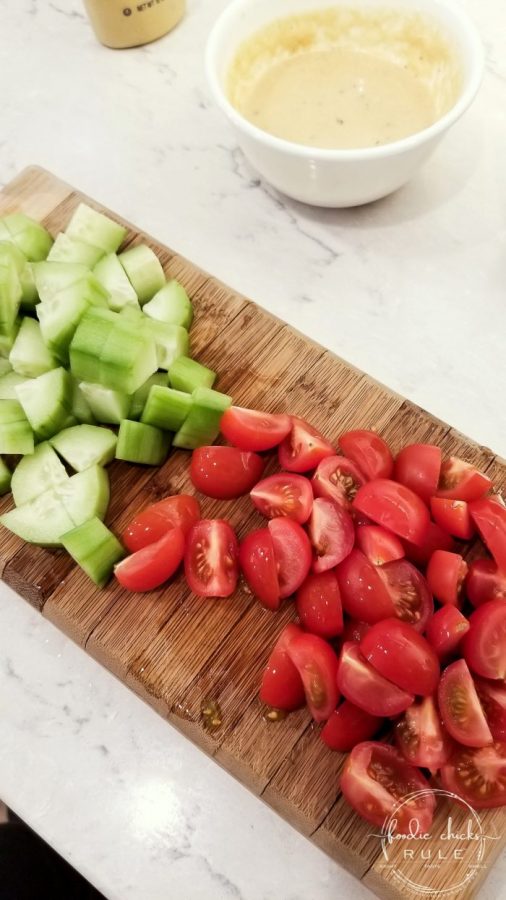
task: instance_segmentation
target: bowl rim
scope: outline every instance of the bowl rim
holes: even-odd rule
[[[462,8],[447,0],[432,0],[433,4],[453,16],[465,33],[470,48],[469,59],[469,72],[462,92],[451,108],[431,125],[404,138],[383,145],[358,148],[322,148],[296,143],[274,135],[254,125],[237,110],[228,99],[217,74],[218,44],[230,21],[240,9],[254,4],[255,0],[232,0],[218,17],[208,36],[205,51],[205,67],[207,80],[216,103],[236,127],[258,142],[294,157],[305,158],[309,156],[316,160],[345,161],[368,159],[376,160],[397,155],[418,147],[439,136],[458,120],[470,105],[475,97],[482,81],[485,61],[483,45],[478,31],[472,20]],[[335,5],[354,6],[357,0],[335,0]],[[414,0],[413,10],[423,12],[423,5]],[[385,0],[385,8],[395,4],[399,0]],[[272,21],[281,17],[273,13]]]

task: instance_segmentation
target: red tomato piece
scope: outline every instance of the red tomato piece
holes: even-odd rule
[[[334,567],[349,555],[354,545],[355,535],[353,523],[350,514],[330,500],[323,498],[315,498],[308,526],[309,536],[316,555],[313,561],[313,570],[318,573]]]
[[[251,500],[256,508],[267,518],[285,516],[301,524],[305,523],[310,515],[313,502],[313,494],[310,481],[301,475],[288,473],[279,473],[268,477],[258,482],[250,493]]]
[[[377,717],[390,717],[398,715],[410,706],[414,700],[414,696],[386,679],[364,658],[356,644],[351,642],[343,644],[340,659],[337,679],[338,687],[343,696],[360,708]]]
[[[501,599],[484,603],[470,615],[470,629],[463,642],[463,654],[470,669],[475,673],[485,678],[494,679],[504,679],[506,675],[506,604]]]
[[[422,543],[426,535],[430,519],[428,509],[420,498],[408,488],[388,479],[380,478],[369,482],[360,487],[353,502],[354,508],[367,516],[378,524],[393,532],[400,537],[416,544]]]
[[[239,549],[239,560],[241,569],[248,585],[255,597],[268,609],[275,610],[279,608],[281,601],[276,559],[272,537],[268,529],[264,528],[249,533],[241,542]]]
[[[425,566],[428,562],[434,551],[438,549],[445,550],[451,552],[455,547],[455,542],[451,536],[438,525],[430,520],[424,541],[419,545],[414,544],[407,541],[403,541],[406,555],[409,560],[418,566]]]
[[[405,554],[404,548],[402,543],[398,537],[381,526],[375,525],[362,525],[356,528],[356,543],[358,547],[366,556],[373,565],[382,565],[389,562],[403,558]]]
[[[182,561],[185,547],[185,538],[181,528],[173,528],[168,531],[157,541],[135,552],[115,566],[114,573],[119,583],[129,590],[138,592],[151,590],[157,588],[169,579],[177,569]]]
[[[360,643],[360,650],[365,659],[386,679],[409,693],[425,696],[431,695],[436,689],[440,673],[439,661],[434,651],[425,638],[410,625],[398,619],[391,618],[382,621],[372,626]]]
[[[376,569],[390,596],[394,609],[393,615],[409,624],[419,632],[423,632],[434,611],[434,605],[432,596],[424,576],[407,560],[403,559],[384,564]]]
[[[326,571],[318,574],[310,574],[298,589],[296,599],[296,609],[302,625],[307,631],[325,638],[332,638],[342,633],[343,629],[343,617],[340,593],[337,577],[334,571]]]
[[[485,558],[475,560],[469,564],[468,572],[466,577],[465,588],[467,596],[473,606],[477,607],[488,601],[497,599],[506,600],[506,573],[501,572],[493,560]]]
[[[407,762],[395,747],[379,742],[364,742],[354,747],[346,761],[341,778],[341,790],[348,803],[367,821],[380,828],[384,826],[387,817],[392,816],[392,820],[395,824],[394,834],[424,835],[430,831],[434,813],[436,802],[429,783],[418,769]],[[399,801],[410,795],[418,795],[412,799],[399,806]]]
[[[476,677],[474,681],[478,696],[486,717],[494,741],[502,741],[506,740],[506,684],[487,680]]]
[[[320,734],[323,741],[333,750],[343,752],[351,751],[355,745],[374,736],[382,726],[383,721],[380,717],[373,716],[356,706],[348,700],[344,700],[331,715]]]
[[[357,620],[371,624],[395,614],[395,608],[389,592],[379,575],[380,567],[374,566],[360,550],[354,548],[349,555],[336,569],[340,589],[343,608],[348,615]]]
[[[426,637],[440,659],[445,658],[456,651],[460,643],[470,627],[469,622],[454,605],[445,605],[433,614],[426,627]]]
[[[455,793],[474,808],[479,809],[498,807],[506,805],[506,743],[497,741],[494,745],[478,749],[474,749],[466,747],[458,747],[447,764],[440,771],[441,781],[445,790]]]
[[[444,530],[453,536],[464,540],[468,540],[475,534],[475,529],[470,515],[469,504],[465,501],[437,497],[433,497],[430,502],[430,506],[433,518],[438,525]]]
[[[209,519],[200,521],[193,526],[188,535],[184,559],[186,579],[192,592],[203,597],[229,597],[236,588],[239,573],[238,556],[238,544],[236,536],[229,523],[220,519]]]
[[[506,571],[506,507],[497,499],[488,498],[473,502],[470,506],[470,512],[481,536],[501,571]]]
[[[132,552],[139,550],[160,539],[172,528],[179,527],[186,536],[190,529],[200,518],[200,506],[196,498],[190,495],[182,494],[168,497],[149,506],[134,517],[125,529],[122,535],[122,543]]]
[[[429,562],[426,575],[429,588],[433,594],[440,603],[461,607],[464,583],[468,569],[467,564],[460,554],[437,550],[433,554]]]
[[[393,474],[394,462],[390,449],[384,440],[375,431],[359,430],[355,430],[344,433],[340,438],[338,442],[343,454],[354,462],[369,480],[384,478],[388,479]]]
[[[342,456],[334,455],[321,460],[312,478],[312,486],[315,497],[324,497],[333,501],[348,511],[351,509],[351,504],[360,486],[365,483],[366,479],[354,462]]]
[[[405,759],[413,765],[429,769],[433,774],[450,759],[453,748],[453,742],[443,727],[436,703],[431,695],[417,701],[407,709],[395,727],[395,739],[398,747]]]
[[[303,683],[297,670],[289,657],[288,648],[293,639],[301,633],[297,625],[289,623],[282,631],[272,651],[262,677],[260,693],[260,700],[272,708],[290,711],[300,708],[305,705],[305,695]]]
[[[238,407],[230,407],[224,413],[220,422],[220,430],[226,440],[235,447],[247,451],[264,451],[276,447],[290,433],[292,426],[291,417],[285,414],[274,414]]]
[[[359,644],[372,625],[368,624],[368,623],[352,619],[345,619],[342,637],[343,642],[353,642]]]
[[[444,726],[450,735],[458,742],[470,747],[482,747],[492,742],[493,739],[472,678],[464,658],[450,664],[443,672],[438,689],[438,703]]]
[[[334,651],[328,643],[319,636],[306,633],[302,633],[289,642],[288,650],[291,660],[297,669],[304,685],[307,703],[312,716],[316,722],[326,721],[334,710],[339,699],[337,684],[338,659]]]
[[[431,496],[435,494],[438,486],[442,459],[441,449],[435,445],[425,444],[412,444],[403,448],[396,457],[394,475],[395,480],[409,488],[415,493],[428,505]]]
[[[195,488],[207,496],[217,499],[231,499],[239,497],[249,492],[261,477],[265,463],[264,459],[255,453],[239,450],[235,447],[219,446],[204,446],[193,450],[190,468],[190,477]]]
[[[315,429],[302,418],[292,416],[292,430],[278,447],[278,455],[280,466],[285,470],[302,473],[315,469],[324,457],[335,455],[335,451],[331,444]]]
[[[276,563],[280,597],[283,599],[295,593],[307,576],[311,567],[312,557],[310,541],[302,527],[297,523],[287,518],[279,517],[268,521],[268,530],[272,539]]]
[[[490,478],[481,472],[473,465],[457,457],[451,457],[442,463],[439,484],[436,496],[450,499],[463,500],[468,502],[477,500],[484,496],[492,486],[492,482]]]

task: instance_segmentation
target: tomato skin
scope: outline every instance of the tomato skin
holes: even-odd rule
[[[295,623],[289,623],[282,631],[272,651],[263,674],[260,692],[260,701],[273,708],[290,711],[300,708],[305,705],[305,695],[303,683],[297,670],[289,657],[288,648],[293,639],[302,632]]]
[[[229,523],[220,519],[201,520],[193,526],[188,535],[184,559],[186,579],[192,592],[201,597],[229,597],[236,588],[239,572],[238,557],[238,543],[235,533]]]
[[[310,481],[301,475],[288,473],[278,473],[259,481],[251,491],[250,496],[255,507],[267,518],[272,518],[280,516],[285,516],[292,519],[300,524],[304,524],[310,516],[313,502],[313,494]]]
[[[502,572],[506,571],[506,507],[497,500],[488,498],[470,503],[470,510],[471,516],[475,523],[482,538],[496,562],[498,567]]]
[[[470,627],[469,622],[455,606],[447,604],[434,613],[426,627],[426,638],[440,659],[445,658],[456,651]]]
[[[308,575],[312,560],[311,545],[309,539],[301,526],[290,519],[281,517],[269,520],[268,525],[268,530],[272,539],[276,563],[280,595],[281,599],[291,596],[301,585]]]
[[[327,720],[336,707],[339,697],[337,682],[338,659],[334,651],[326,641],[316,635],[301,633],[292,640],[287,648],[291,660],[297,669],[304,685],[306,701],[312,716],[316,722],[323,722]]]
[[[385,743],[368,741],[355,746],[346,761],[341,778],[341,790],[346,800],[365,820],[382,829],[388,816],[393,814],[396,822],[395,834],[409,834],[422,835],[429,832],[432,823],[436,802],[429,783],[418,769],[406,761],[396,748]],[[422,796],[403,805],[398,809],[398,797],[418,794],[423,791]],[[396,785],[396,796],[390,792],[389,787],[394,781]]]
[[[307,631],[325,638],[332,638],[342,633],[343,629],[343,615],[338,581],[335,572],[327,571],[316,574],[310,574],[299,588],[296,597],[296,609],[302,625]]]
[[[343,696],[357,706],[372,715],[379,717],[389,717],[398,715],[410,706],[414,700],[414,696],[398,687],[386,679],[363,657],[357,644],[351,642],[343,644],[340,657],[337,680],[338,688]]]
[[[400,537],[417,544],[422,543],[425,537],[430,519],[428,510],[422,500],[408,488],[388,479],[379,478],[363,485],[358,491],[353,503],[354,508],[366,515],[376,523],[393,532]]]
[[[438,525],[430,520],[424,541],[420,545],[416,545],[407,541],[403,541],[403,544],[407,558],[416,565],[422,567],[428,563],[434,551],[440,549],[450,552],[454,550],[455,546],[455,542],[451,536]]]
[[[181,494],[167,497],[149,506],[134,517],[123,531],[122,538],[123,544],[132,552],[139,550],[160,539],[172,528],[179,527],[186,536],[190,529],[200,518],[200,506],[196,498],[190,495]]]
[[[445,790],[454,793],[460,797],[475,809],[482,809],[498,807],[506,805],[506,743],[498,741],[491,746],[477,749],[466,747],[457,747],[449,762],[441,768],[440,773],[442,784]]]
[[[168,531],[157,541],[135,552],[115,566],[114,574],[119,583],[129,591],[142,592],[157,588],[171,577],[182,562],[185,548],[185,537],[181,528],[173,528]]]
[[[434,602],[425,578],[412,564],[404,559],[387,563],[377,569],[379,575],[389,593],[394,609],[394,615],[411,625],[417,631],[422,633],[434,611]]]
[[[311,481],[315,497],[324,497],[333,501],[348,511],[359,487],[366,482],[366,478],[355,463],[343,456],[333,455],[325,458],[318,465]]]
[[[348,700],[344,700],[331,715],[320,734],[322,740],[333,750],[343,752],[351,751],[355,745],[373,737],[381,727],[383,722],[381,718],[373,716],[356,706]]]
[[[320,433],[304,420],[292,415],[292,430],[278,447],[278,457],[280,466],[287,471],[302,473],[315,469],[324,457],[335,455],[335,449]]]
[[[475,534],[475,529],[470,515],[469,504],[465,501],[437,497],[433,497],[430,502],[431,512],[436,523],[443,529],[454,537],[464,540],[468,540]]]
[[[467,665],[464,659],[460,659],[451,664],[443,671],[438,688],[438,703],[443,723],[448,733],[459,743],[471,747],[482,747],[491,743],[493,739],[482,708],[479,699],[475,686]]]
[[[232,406],[225,411],[220,422],[220,430],[226,440],[235,447],[245,451],[265,451],[275,447],[290,433],[292,426],[291,417],[285,414],[272,414],[259,411]]]
[[[313,571],[317,573],[326,571],[336,566],[346,558],[353,548],[355,537],[353,522],[349,513],[330,500],[323,498],[315,498],[308,526],[309,536],[316,555],[312,565]]]
[[[484,678],[495,679],[504,679],[506,675],[506,604],[501,600],[494,600],[483,604],[470,615],[470,631],[466,634],[463,644],[463,654],[468,665],[471,670]]]
[[[436,495],[440,497],[470,502],[479,499],[484,496],[492,486],[492,481],[474,466],[457,457],[451,457],[442,463],[439,484]]]
[[[491,732],[493,737],[494,741],[502,741],[506,740],[506,685],[504,684],[475,677],[474,683]]]
[[[376,432],[359,429],[347,432],[340,437],[338,442],[342,453],[356,464],[368,480],[383,478],[388,479],[392,475],[394,464],[391,452],[387,444]]]
[[[425,444],[412,444],[404,447],[397,456],[395,462],[394,476],[395,480],[409,488],[415,493],[428,505],[431,497],[436,493],[439,481],[442,459],[441,449],[435,445]]]
[[[345,619],[342,637],[343,642],[353,642],[359,644],[365,635],[370,630],[371,624],[353,619]]]
[[[365,555],[373,565],[382,565],[389,562],[403,558],[405,554],[404,548],[401,541],[397,536],[378,525],[361,525],[356,528],[356,545]]]
[[[439,661],[434,651],[424,637],[408,624],[398,619],[390,618],[373,625],[360,643],[360,650],[365,659],[386,679],[409,693],[425,696],[431,695],[436,690],[440,674]]]
[[[468,572],[466,577],[465,588],[468,599],[475,608],[488,601],[497,599],[506,600],[506,574],[501,572],[493,560],[486,558],[473,560],[469,565]]]
[[[217,499],[233,499],[248,493],[259,480],[263,472],[265,461],[255,453],[239,450],[235,447],[217,446],[204,446],[193,450],[190,468],[190,477],[195,488],[207,496]]]
[[[277,565],[272,538],[267,528],[262,528],[249,533],[241,542],[239,549],[239,563],[245,579],[254,596],[267,608],[274,611],[278,609],[281,603],[280,593],[277,570]]]
[[[433,696],[428,696],[418,700],[408,708],[396,724],[394,732],[396,743],[404,758],[413,765],[429,769],[433,774],[450,759],[453,749],[453,742],[443,727],[437,707]]]
[[[429,588],[438,601],[443,604],[448,604],[460,607],[462,603],[463,588],[468,568],[466,563],[460,554],[437,550],[430,559],[426,575]]]
[[[354,548],[345,560],[336,569],[342,599],[343,609],[354,619],[371,624],[395,614],[395,607],[388,591],[379,575],[380,567],[373,566],[361,551]]]

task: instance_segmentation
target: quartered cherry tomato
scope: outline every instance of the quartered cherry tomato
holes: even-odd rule
[[[169,530],[157,541],[138,550],[118,564],[115,568],[114,573],[120,584],[129,590],[138,592],[151,590],[160,586],[172,576],[182,562],[185,546],[185,538],[182,530],[177,527]]]
[[[312,478],[312,486],[315,497],[323,497],[332,500],[340,506],[349,511],[353,500],[359,487],[365,483],[366,479],[354,462],[343,456],[334,455],[327,457],[320,462]]]
[[[356,528],[356,545],[366,556],[373,565],[382,565],[389,562],[403,558],[405,554],[404,548],[400,539],[391,532],[381,526],[375,525],[361,525]]]
[[[457,650],[463,638],[470,628],[469,622],[455,606],[446,604],[433,614],[426,627],[426,637],[440,659],[444,659]]]
[[[254,505],[265,517],[270,518],[285,516],[301,524],[305,523],[310,516],[313,502],[313,493],[310,480],[300,475],[289,473],[279,473],[270,476],[258,482],[249,494]]]
[[[389,478],[393,472],[394,464],[393,457],[387,444],[375,431],[355,430],[344,433],[339,439],[339,445],[343,454],[354,462],[367,479]]]
[[[349,513],[331,500],[324,498],[315,498],[308,524],[308,532],[315,554],[312,567],[314,572],[322,572],[334,567],[349,555],[354,545],[355,535],[353,522]]]
[[[498,741],[491,746],[475,749],[468,747],[457,747],[449,762],[441,768],[440,773],[442,784],[445,789],[459,796],[475,809],[481,809],[497,807],[506,805],[506,743]]]
[[[390,618],[377,623],[370,628],[360,644],[360,650],[365,659],[386,679],[411,694],[426,696],[433,694],[439,681],[440,669],[437,656],[427,640],[410,625],[398,619]]]
[[[220,429],[225,439],[235,447],[247,451],[265,451],[277,446],[290,433],[292,425],[290,416],[283,414],[274,414],[238,407],[231,407],[224,412],[220,422]]]
[[[205,597],[228,597],[233,593],[236,587],[239,572],[238,557],[238,544],[236,536],[229,523],[220,519],[198,521],[188,533],[184,559],[186,579],[190,588],[195,594]]]
[[[429,769],[433,774],[450,759],[454,744],[442,724],[436,703],[433,696],[427,696],[410,706],[396,724],[394,733],[397,745],[403,756],[413,765]]]
[[[419,496],[405,486],[384,478],[379,478],[365,484],[359,489],[353,502],[354,508],[367,516],[374,522],[386,528],[402,538],[416,544],[423,543],[430,521],[428,509]]]
[[[506,507],[498,499],[487,498],[470,503],[470,512],[482,538],[496,562],[501,571],[506,572]]]
[[[479,471],[475,466],[456,457],[451,457],[442,463],[438,488],[436,496],[452,499],[468,501],[474,501],[484,496],[492,486],[491,479]]]
[[[435,445],[425,444],[411,444],[403,448],[396,457],[394,473],[395,480],[409,488],[415,493],[427,504],[436,492],[439,481],[442,458],[441,449]]]
[[[404,559],[387,563],[377,569],[378,574],[389,594],[394,608],[394,615],[411,625],[417,632],[423,632],[434,610],[433,599],[425,578],[412,564]]]
[[[371,624],[353,619],[347,618],[344,623],[342,638],[343,642],[349,642],[360,643],[362,639],[371,627]]]
[[[462,603],[463,589],[468,568],[466,563],[460,554],[437,550],[432,556],[429,562],[426,575],[429,588],[435,597],[440,603],[449,604],[460,607]]]
[[[475,673],[485,678],[494,679],[506,679],[506,603],[501,600],[494,600],[483,604],[470,615],[470,628],[463,642],[463,654],[470,669]]]
[[[292,416],[292,430],[279,446],[278,451],[279,462],[282,468],[289,471],[303,473],[316,468],[324,457],[335,455],[335,451],[331,444],[315,429],[308,423],[301,418]]]
[[[471,747],[482,747],[491,743],[493,739],[472,678],[467,665],[464,659],[460,659],[446,667],[442,674],[438,689],[438,700],[439,708],[444,725],[449,734],[459,743]]]
[[[297,669],[304,685],[307,703],[310,711],[315,721],[322,722],[327,720],[336,707],[339,697],[337,685],[337,677],[338,660],[334,651],[326,641],[316,635],[302,633],[290,641],[287,649],[291,660]]]
[[[418,566],[422,567],[427,564],[435,550],[439,550],[453,551],[456,545],[452,537],[438,525],[430,520],[424,540],[418,545],[405,541],[403,543],[405,549],[406,557],[412,562]]]
[[[204,446],[193,450],[190,468],[190,477],[195,488],[207,496],[217,499],[231,499],[239,497],[249,492],[261,477],[265,463],[264,459],[255,453],[240,450],[234,447],[220,446]]]
[[[325,638],[334,638],[343,632],[343,615],[339,587],[337,577],[334,571],[326,571],[318,574],[310,574],[299,588],[296,597],[296,609],[302,625],[307,631]]]
[[[506,602],[506,573],[501,572],[494,561],[490,559],[479,558],[470,563],[465,583],[465,590],[468,598],[473,605],[477,607],[490,600],[500,599]]]
[[[296,625],[290,622],[282,631],[272,651],[263,674],[260,692],[260,698],[262,702],[275,709],[290,711],[302,707],[305,703],[305,695],[303,683],[297,670],[289,657],[288,648],[292,640],[302,632]]]
[[[475,532],[474,525],[470,515],[469,505],[466,501],[437,497],[433,497],[430,502],[431,512],[436,523],[444,530],[453,536],[465,540],[470,539]]]
[[[494,741],[502,741],[506,740],[506,685],[500,682],[487,680],[475,677],[474,680],[476,690],[488,724],[493,737]]]
[[[267,528],[262,528],[249,533],[241,542],[239,549],[239,560],[241,569],[248,585],[255,597],[268,609],[275,610],[279,608],[281,601],[277,564],[272,537]]]
[[[373,565],[361,551],[354,548],[348,556],[337,568],[337,574],[343,607],[346,612],[354,619],[371,624],[395,614],[395,608],[389,592],[379,574],[380,568]]]
[[[132,553],[160,539],[172,528],[179,527],[186,536],[190,528],[200,519],[200,507],[198,501],[193,496],[182,494],[168,497],[149,506],[134,517],[125,529],[122,535],[122,542]]]
[[[269,521],[268,530],[272,538],[277,569],[280,597],[283,599],[293,594],[301,585],[309,573],[312,561],[311,544],[303,528],[297,523],[288,518],[278,517]]]
[[[348,752],[358,743],[372,738],[382,726],[383,721],[380,717],[373,716],[356,706],[348,700],[344,700],[331,715],[320,734],[322,740],[333,750],[343,752]]]
[[[360,708],[377,717],[389,717],[397,715],[409,707],[414,700],[414,695],[405,691],[386,679],[363,657],[357,644],[349,642],[343,645],[340,656],[337,680],[339,689],[343,696]]]

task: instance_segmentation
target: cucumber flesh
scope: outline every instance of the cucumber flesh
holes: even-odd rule
[[[0,356],[0,378],[5,375],[12,371],[12,367],[8,359],[2,358]]]
[[[169,380],[170,386],[178,390],[191,393],[198,388],[212,388],[216,378],[216,373],[195,360],[189,358],[185,356],[181,356],[172,363],[169,369]]]
[[[185,288],[177,280],[173,279],[165,284],[143,308],[144,313],[152,318],[169,324],[181,326],[188,330],[191,325],[193,317],[193,308]]]
[[[96,517],[91,519],[61,537],[61,542],[63,546],[81,568],[99,587],[103,587],[112,575],[114,567],[126,554],[124,549],[117,539],[101,521]]]
[[[45,260],[50,250],[53,243],[53,239],[47,230],[39,223],[22,213],[13,213],[6,216],[1,220],[9,232],[12,241],[15,245],[25,256],[30,261],[36,261]]]
[[[104,518],[107,510],[110,496],[109,479],[107,473],[103,467],[96,465],[74,475],[58,487],[55,492],[61,501],[74,526],[79,526],[93,517]]]
[[[173,438],[173,446],[180,448],[191,449],[212,444],[219,434],[219,428],[222,415],[232,402],[232,398],[222,393],[205,388],[197,388],[192,395],[192,406],[187,418]]]
[[[120,424],[115,458],[135,463],[149,465],[160,465],[166,458],[170,445],[170,439],[169,435],[158,429],[148,425],[125,419]]]
[[[157,385],[163,387],[167,387],[168,380],[166,373],[156,373],[147,379],[141,387],[132,395],[130,407],[127,415],[121,418],[127,418],[132,420],[136,420],[140,418],[145,406],[150,390],[153,385]]]
[[[56,262],[41,262],[32,264],[32,270],[38,295],[41,301],[44,302],[48,300],[55,294],[85,277],[89,274],[88,267],[82,264],[74,263]]]
[[[119,255],[119,259],[137,296],[141,306],[152,298],[165,284],[165,277],[163,269],[155,253],[146,245],[139,245],[125,251]]]
[[[125,317],[118,314],[114,314],[117,320],[100,352],[100,362],[98,370],[98,381],[108,387],[117,390],[123,390],[128,394],[132,394],[157,370],[158,366],[156,347],[154,339],[144,332],[135,321],[131,321]]]
[[[57,454],[47,441],[37,445],[32,453],[24,456],[15,469],[12,475],[12,494],[16,506],[21,506],[32,501],[41,494],[57,487],[70,479]]]
[[[55,491],[51,489],[41,494],[34,500],[8,512],[0,516],[0,523],[27,542],[49,547],[57,547],[61,545],[60,537],[74,528],[75,524]]]
[[[0,377],[0,400],[18,400],[16,388],[20,385],[30,380],[31,379],[11,371]]]
[[[4,495],[9,492],[11,484],[12,475],[11,471],[3,459],[0,456],[0,495]]]
[[[116,435],[108,429],[93,425],[81,424],[64,430],[50,439],[51,445],[64,460],[77,472],[81,472],[95,465],[105,465],[114,459],[117,440]]]
[[[79,383],[72,379],[72,414],[79,423],[91,424],[95,424],[95,417],[94,417],[89,404],[85,396],[80,387]]]
[[[32,264],[28,262],[24,254],[13,243],[0,243],[0,265],[6,265],[10,259],[14,263],[18,275],[22,293],[21,296],[21,305],[28,310],[33,309],[38,299],[32,268]]]
[[[22,321],[21,326],[9,356],[9,360],[13,369],[17,374],[31,378],[35,378],[57,367],[59,363],[44,342],[39,323],[32,318],[26,317]]]
[[[75,211],[67,227],[65,232],[68,237],[85,243],[101,249],[105,253],[115,253],[125,238],[126,229],[106,216],[81,202]]]
[[[86,382],[81,382],[79,387],[96,421],[105,424],[118,424],[128,415],[131,403],[131,397],[124,392],[120,391],[115,391],[98,384]]]
[[[104,255],[104,251],[100,248],[91,245],[79,240],[74,240],[64,233],[59,233],[51,249],[46,260],[51,261],[82,264],[92,269]]]
[[[178,325],[171,325],[167,323],[144,317],[143,322],[144,329],[155,341],[158,365],[159,368],[168,371],[171,365],[180,357],[187,356],[189,351],[189,338],[186,329]]]
[[[6,259],[0,265],[0,333],[7,335],[11,333],[18,314],[22,295],[22,289],[15,261],[12,258]]]
[[[3,334],[0,333],[0,357],[8,357],[13,345],[21,324],[22,319],[19,316],[14,322],[11,328],[7,333],[7,331]]]
[[[93,276],[89,274],[84,278],[59,291],[50,298],[37,306],[37,313],[45,342],[64,363],[68,363],[68,353],[69,347],[78,325],[86,310],[92,307],[102,307],[107,310],[107,293]]]
[[[141,418],[141,422],[165,430],[175,432],[182,426],[190,411],[192,404],[192,395],[169,388],[152,385]]]
[[[109,293],[109,306],[111,310],[118,312],[124,308],[131,306],[140,310],[136,293],[129,280],[124,269],[119,260],[116,254],[112,253],[105,256],[95,265],[93,273],[98,280]]]
[[[34,435],[21,406],[17,400],[6,399],[0,401],[0,454],[13,455],[18,455],[30,454],[34,452]]]
[[[18,386],[16,390],[19,401],[32,428],[37,436],[43,439],[51,437],[63,428],[68,417],[71,413],[72,397],[72,383],[69,373],[64,369],[60,367]]]
[[[107,309],[92,307],[87,310],[80,321],[70,345],[69,354],[71,371],[75,378],[81,381],[94,383],[99,380],[99,362],[102,349],[117,320],[117,314]]]

